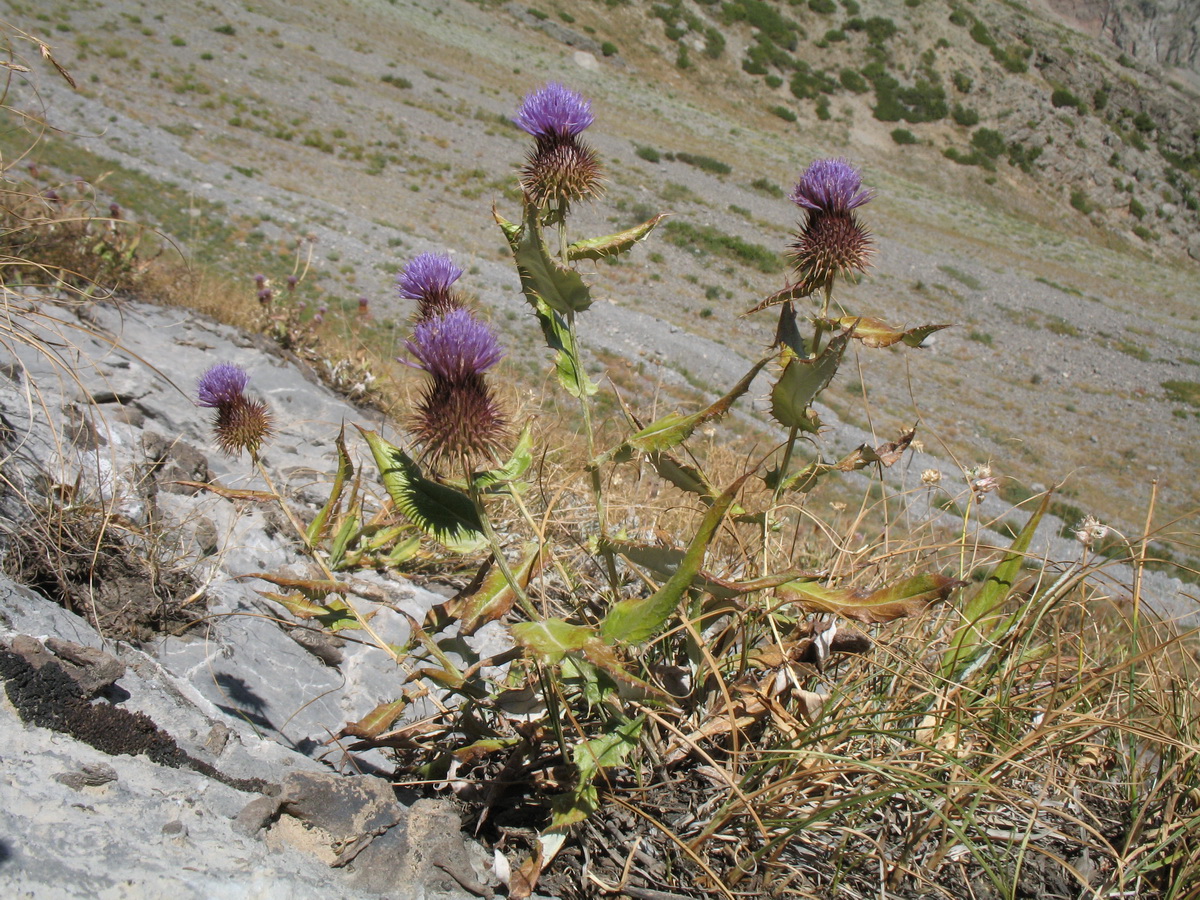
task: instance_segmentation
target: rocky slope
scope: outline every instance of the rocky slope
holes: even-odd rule
[[[524,152],[523,136],[507,122],[522,93],[550,78],[562,78],[594,98],[599,118],[591,132],[609,170],[608,194],[581,214],[579,233],[607,232],[659,211],[777,256],[797,216],[780,193],[812,157],[845,152],[861,164],[879,196],[868,212],[880,249],[872,276],[846,294],[847,306],[907,323],[954,321],[922,354],[876,353],[863,358],[864,381],[830,394],[839,418],[881,440],[920,419],[928,442],[967,464],[990,458],[1015,488],[1067,481],[1070,504],[1137,531],[1156,478],[1158,511],[1167,520],[1197,506],[1195,409],[1163,385],[1195,383],[1200,349],[1195,313],[1197,237],[1189,159],[1197,115],[1194,94],[1154,68],[1121,66],[1108,49],[1018,4],[864,3],[770,5],[796,25],[796,49],[766,64],[766,75],[744,71],[765,28],[706,3],[665,4],[680,16],[640,4],[521,7],[458,3],[347,3],[331,21],[298,4],[214,4],[194,10],[147,0],[146,4],[106,3],[18,21],[49,35],[82,89],[44,83],[45,116],[72,134],[56,142],[59,179],[113,170],[114,199],[172,231],[202,262],[227,268],[248,284],[253,271],[286,272],[282,259],[305,233],[318,234],[309,301],[351,305],[365,293],[398,342],[407,310],[392,294],[391,277],[406,257],[426,249],[455,251],[512,348],[511,378],[539,384],[545,370],[488,204],[512,211],[513,172]],[[624,264],[599,267],[593,279],[602,298],[584,336],[613,372],[632,371],[647,393],[721,390],[770,335],[770,323],[739,317],[783,278],[715,248],[700,248],[665,228]],[[841,83],[842,68],[864,72],[873,60],[905,90],[936,77],[948,104],[976,112],[979,122],[878,120],[879,90],[858,93]],[[999,134],[1004,152],[988,165],[956,165],[944,152],[969,160],[985,127]],[[801,62],[829,73],[834,86],[801,98],[792,87]],[[1010,146],[1040,149],[1028,172],[1009,162]],[[728,175],[687,163],[680,152],[724,162]],[[896,32],[878,40],[865,22],[891,20]],[[725,39],[717,58],[705,55],[710,27]],[[917,144],[897,146],[890,132],[911,131]],[[1055,106],[1058,89],[1076,98],[1076,106]],[[1094,108],[1107,82],[1105,110]]]
[[[1155,0],[1139,2],[1132,0],[1044,0],[1049,8],[1086,33],[1110,40],[1119,50],[1145,62],[1165,67],[1179,67],[1200,74],[1200,8],[1188,0]]]

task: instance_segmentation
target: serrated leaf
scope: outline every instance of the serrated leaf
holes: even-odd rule
[[[604,547],[627,558],[631,563],[647,570],[659,581],[666,581],[677,572],[685,557],[685,550],[673,547],[663,547],[635,542],[610,539],[604,542]],[[800,577],[803,573],[795,572],[742,581],[723,579],[701,569],[693,579],[692,587],[706,592],[724,601],[750,593],[774,588]]]
[[[343,521],[330,546],[328,565],[335,570],[342,562],[351,539],[357,535],[358,527],[358,518],[354,515],[349,515]]]
[[[545,246],[537,219],[537,209],[528,204],[522,226],[515,230],[493,210],[493,214],[509,242],[523,290],[528,300],[536,305],[536,300],[540,299],[552,310],[569,316],[587,310],[592,302],[589,288],[578,273],[559,264],[551,258]]]
[[[235,576],[240,579],[253,578],[263,580],[281,587],[295,589],[299,591],[306,597],[313,600],[322,599],[331,593],[344,594],[349,593],[349,586],[337,580],[299,578],[268,573],[256,572]]]
[[[654,453],[648,455],[647,459],[660,476],[675,487],[698,496],[705,505],[709,505],[719,492],[698,468],[687,464],[667,453]]]
[[[580,782],[591,782],[602,769],[623,765],[631,752],[637,747],[644,721],[644,715],[621,724],[604,735],[578,744],[572,751],[572,758],[579,775]]]
[[[895,329],[878,318],[848,316],[826,321],[831,324],[848,329],[853,328],[853,337],[869,348],[884,348],[901,342],[910,347],[919,347],[928,336],[950,326],[949,324],[925,325],[909,329]]]
[[[572,261],[581,259],[598,260],[613,256],[629,251],[637,243],[645,239],[667,214],[658,214],[648,221],[619,233],[595,238],[576,241],[567,247],[567,258]]]
[[[789,357],[783,372],[771,392],[771,414],[783,426],[813,433],[819,429],[820,422],[810,408],[813,401],[830,383],[835,376],[852,332],[843,332],[832,339],[816,359],[802,359],[788,352],[784,355]]]
[[[817,285],[802,281],[787,286],[781,290],[767,297],[754,307],[742,314],[744,317],[778,304],[810,296],[816,289]]]
[[[475,474],[473,480],[477,489],[483,491],[512,482],[520,478],[531,467],[533,458],[532,447],[531,424],[527,423],[522,429],[515,446],[508,460],[498,468]]]
[[[701,425],[724,416],[729,410],[734,402],[748,390],[757,374],[774,356],[769,356],[757,361],[729,392],[705,408],[691,415],[672,413],[641,429],[620,444],[596,458],[592,464],[596,466],[629,458],[635,453],[661,453],[683,442]]]
[[[404,451],[381,438],[376,432],[360,429],[370,448],[384,484],[397,510],[416,526],[452,552],[462,554],[473,553],[485,546],[486,541],[477,512],[470,498],[461,492],[425,478],[416,463]]]
[[[778,587],[778,596],[786,603],[794,604],[809,612],[830,613],[870,624],[888,622],[895,619],[919,614],[934,602],[944,601],[955,587],[961,586],[962,582],[937,573],[929,573],[911,577],[871,591],[854,588],[831,588],[813,581],[797,580]]]
[[[748,475],[743,475],[734,481],[729,488],[716,498],[704,516],[675,573],[651,596],[644,598],[632,598],[620,601],[612,607],[601,624],[601,635],[608,643],[621,642],[635,644],[644,643],[660,631],[676,608],[701,568],[706,551],[732,502]]]
[[[500,619],[510,610],[516,599],[516,594],[499,567],[495,567],[487,575],[478,589],[469,596],[452,600],[444,604],[446,612],[459,620],[459,634],[466,636],[471,635],[486,623]],[[527,587],[532,577],[543,568],[546,556],[545,548],[532,544],[526,546],[521,562],[511,570],[522,591]]]
[[[362,628],[361,622],[345,602],[335,599],[324,605],[316,604],[304,599],[301,593],[286,595],[265,591],[258,591],[260,595],[281,605],[298,618],[316,620],[324,627],[335,633],[342,630]]]
[[[307,528],[305,538],[309,547],[314,547],[322,540],[329,519],[339,508],[342,495],[346,482],[354,476],[354,468],[346,449],[344,426],[344,422],[335,441],[338,457],[338,465],[328,500]]]
[[[596,637],[595,629],[587,626],[573,625],[557,618],[548,618],[537,622],[518,623],[510,626],[509,630],[516,642],[536,658],[544,662],[552,664],[558,663],[567,653],[581,651],[588,641]]]
[[[352,736],[370,740],[376,738],[390,727],[403,712],[408,704],[408,700],[400,699],[389,702],[381,703],[363,718],[357,722],[347,724],[342,730],[342,736]]]

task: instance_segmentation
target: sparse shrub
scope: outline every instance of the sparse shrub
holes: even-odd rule
[[[1082,102],[1078,97],[1068,90],[1060,88],[1053,91],[1051,97],[1051,103],[1056,108],[1061,108],[1070,107],[1082,112],[1085,110]]]
[[[815,113],[819,121],[829,121],[832,117],[829,100],[827,96],[822,95],[818,97],[815,106]]]
[[[604,41],[601,45],[601,51],[603,56],[610,57],[618,54],[619,51],[617,45],[610,41]]]
[[[543,21],[547,20],[549,18],[549,14],[535,7],[527,7],[526,12],[534,18]]]
[[[969,334],[969,339],[989,347],[993,345],[994,341],[993,337],[990,333],[977,330],[972,330]]]
[[[970,93],[973,87],[973,80],[963,72],[955,72],[952,76],[952,81],[956,89],[961,93],[965,94]]]
[[[713,254],[729,258],[768,274],[783,270],[783,264],[779,254],[761,245],[750,243],[737,236],[726,234],[713,226],[697,225],[678,219],[667,221],[664,231],[667,240],[679,247],[699,255]]]
[[[1133,119],[1133,124],[1137,131],[1143,133],[1149,133],[1155,129],[1155,123],[1151,116],[1146,111],[1140,111]]]
[[[721,175],[729,174],[732,170],[728,164],[714,158],[703,155],[684,152],[675,152],[673,158],[679,161],[711,173]]]
[[[971,136],[971,144],[990,159],[995,159],[1005,153],[1005,144],[1003,136],[997,131],[986,128],[979,128]]]
[[[1133,233],[1142,240],[1147,242],[1157,239],[1157,235],[1150,229],[1144,225],[1138,224],[1133,229]]]
[[[901,128],[897,128],[890,132],[891,137],[896,144],[903,145],[919,144],[919,139],[911,131]]]
[[[964,27],[971,23],[971,17],[966,11],[961,8],[955,7],[951,12],[949,16],[949,21],[956,26]]]
[[[797,116],[795,112],[788,107],[780,105],[772,106],[769,112],[785,121],[793,123],[797,121]]]
[[[1070,205],[1078,211],[1086,215],[1092,212],[1093,208],[1086,192],[1081,189],[1072,189],[1070,196]]]
[[[1147,213],[1147,211],[1143,205],[1135,198],[1131,198],[1129,204],[1129,212],[1136,218],[1140,220],[1144,218]]]
[[[836,12],[836,5],[834,0],[808,0],[808,7],[815,13],[828,15]]]
[[[1098,112],[1104,111],[1107,107],[1109,99],[1109,92],[1103,88],[1099,88],[1094,91],[1093,96],[1093,109]]]
[[[831,43],[842,42],[847,40],[846,33],[840,29],[829,29],[826,33],[824,38],[826,42]]]
[[[865,93],[870,90],[870,86],[862,75],[858,72],[849,68],[843,68],[839,74],[839,80],[844,88],[854,93],[858,94]]]
[[[389,73],[387,73],[381,76],[381,81],[397,88],[404,89],[411,89],[413,85],[409,79]]]
[[[975,125],[979,122],[979,115],[977,111],[972,108],[965,107],[960,104],[956,104],[952,107],[951,114],[953,119],[958,125],[966,127],[971,127]]]
[[[634,153],[640,158],[651,163],[660,163],[662,156],[658,150],[649,146],[637,146]]]
[[[990,48],[995,46],[995,41],[986,25],[981,21],[976,19],[971,26],[969,33],[973,40],[977,43]]]
[[[777,184],[764,177],[760,177],[751,182],[751,187],[763,194],[776,198],[782,198],[785,194],[784,190]]]
[[[232,25],[227,23],[216,27],[213,30],[218,33],[231,36],[236,35],[236,28]]]

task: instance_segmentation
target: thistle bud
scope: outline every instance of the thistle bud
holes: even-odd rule
[[[236,457],[245,449],[255,461],[263,441],[269,437],[271,429],[271,416],[265,403],[248,398],[244,393],[250,376],[237,365],[224,363],[213,366],[202,375],[196,388],[199,406],[217,410],[213,425],[215,439],[222,452],[231,457]]]

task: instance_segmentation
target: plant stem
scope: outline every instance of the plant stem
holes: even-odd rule
[[[487,540],[493,556],[506,582],[513,591],[522,608],[532,621],[538,621],[541,617],[511,569],[489,518],[480,490],[473,477],[469,466],[464,462],[464,469],[470,497],[478,515],[484,535]]]

